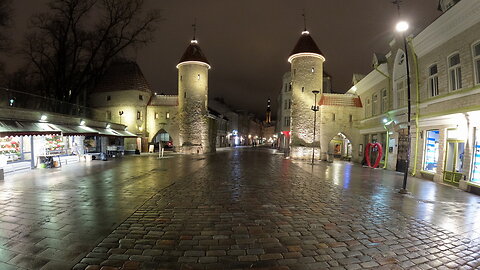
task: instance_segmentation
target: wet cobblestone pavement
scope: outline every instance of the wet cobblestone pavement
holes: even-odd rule
[[[136,269],[390,269],[480,269],[480,251],[479,230],[480,197],[422,180],[411,179],[409,187],[413,192],[407,196],[399,195],[395,190],[401,183],[401,177],[393,172],[375,171],[344,163],[324,164],[313,166],[287,160],[266,150],[237,149],[207,156],[201,169],[180,178],[171,185],[157,192],[89,252],[74,268],[91,270]]]
[[[131,157],[103,162],[80,163],[55,169],[36,170],[6,177],[5,181],[0,181],[0,270],[19,269],[52,269],[57,270],[70,269],[147,200],[159,191],[183,176],[191,173],[204,165],[205,159],[186,157],[177,157],[160,161],[155,157]]]

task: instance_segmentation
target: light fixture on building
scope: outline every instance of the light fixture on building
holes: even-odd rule
[[[143,131],[143,127],[142,126],[138,126],[138,129],[139,131]]]
[[[83,126],[86,124],[85,120],[82,119],[80,122],[80,125]]]
[[[111,127],[112,126],[108,123],[106,126],[107,129],[110,129]]]
[[[388,121],[388,120],[389,119],[385,118],[382,120],[385,125]]]
[[[46,122],[48,118],[46,115],[42,114],[40,118],[41,123],[42,122]]]

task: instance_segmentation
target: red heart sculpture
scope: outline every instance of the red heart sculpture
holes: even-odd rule
[[[381,144],[379,143],[368,143],[365,150],[365,155],[367,166],[373,168],[377,168],[379,165],[383,155],[383,149]],[[376,159],[375,163],[373,166],[371,165],[370,156],[370,149],[373,147],[378,149],[378,155]]]

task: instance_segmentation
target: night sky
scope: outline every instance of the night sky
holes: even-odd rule
[[[263,119],[267,98],[273,98],[273,111],[276,112],[276,99],[281,86],[282,75],[290,69],[287,59],[303,28],[302,9],[306,8],[308,29],[326,58],[325,69],[333,78],[333,87],[335,92],[343,93],[351,87],[351,78],[353,73],[367,74],[371,69],[372,53],[377,52],[388,53],[388,42],[392,39],[394,26],[398,18],[396,8],[389,0],[338,0],[334,1],[302,0],[297,1],[281,0],[161,0],[147,0],[147,6],[162,10],[163,21],[159,25],[154,42],[136,52],[130,52],[129,57],[137,61],[156,93],[177,94],[177,71],[175,67],[192,37],[192,23],[196,16],[198,25],[197,40],[212,65],[209,81],[209,97],[224,97],[227,103],[238,109],[246,109],[255,113]],[[438,0],[404,0],[401,12],[411,24],[414,32],[418,32],[441,14],[437,10]],[[14,37],[16,42],[20,42],[27,28],[28,19],[32,14],[45,8],[46,0],[14,0]],[[19,66],[18,55],[7,60],[7,67],[10,71]]]

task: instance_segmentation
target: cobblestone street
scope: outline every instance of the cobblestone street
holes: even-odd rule
[[[131,180],[131,188],[139,181],[139,190],[146,189],[151,184],[154,188],[137,192],[154,195],[141,204],[140,196],[135,204],[126,203],[118,206],[131,205],[127,210],[115,210],[125,212],[142,204],[118,226],[112,221],[104,229],[112,231],[73,268],[91,270],[138,269],[367,269],[480,269],[480,197],[450,187],[412,178],[408,187],[412,194],[404,196],[397,193],[403,176],[394,172],[368,169],[338,161],[332,164],[323,163],[315,166],[288,160],[265,149],[224,150],[196,161],[202,167],[180,176],[173,184],[155,192],[159,188],[155,183],[155,175],[148,175],[152,180],[145,182],[139,177]],[[109,222],[110,216],[98,216],[100,221]],[[187,166],[187,160],[180,164],[170,163],[170,166]],[[90,231],[84,231],[78,236],[89,237]],[[94,206],[96,202],[85,199],[85,203]],[[175,161],[177,157],[168,161],[154,161],[158,163]],[[62,243],[68,246],[68,239],[61,239]],[[91,229],[99,231],[104,224]],[[111,189],[104,189],[104,193],[112,193]],[[122,181],[114,178],[110,182]]]

